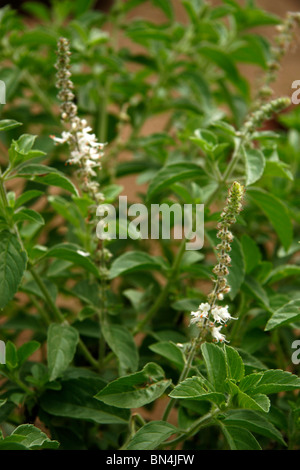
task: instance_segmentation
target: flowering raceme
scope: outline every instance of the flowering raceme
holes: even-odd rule
[[[100,186],[98,182],[92,179],[97,176],[96,169],[101,168],[101,164],[100,160],[103,155],[103,149],[105,144],[98,142],[95,135],[85,119],[80,119],[77,114],[77,107],[73,101],[74,97],[72,90],[74,86],[71,80],[69,41],[64,38],[60,38],[58,42],[58,59],[56,65],[57,71],[57,81],[56,85],[60,91],[58,95],[61,102],[61,118],[64,123],[69,125],[69,131],[63,131],[61,137],[51,136],[56,144],[62,144],[66,143],[70,146],[71,155],[67,162],[78,166],[79,168],[77,172],[79,177],[82,189],[97,203],[103,202],[103,195],[100,190]]]
[[[229,273],[229,268],[231,259],[228,253],[231,251],[231,244],[234,238],[232,233],[228,230],[229,226],[236,222],[236,217],[242,209],[242,203],[244,192],[244,187],[235,181],[231,186],[224,210],[221,214],[221,219],[218,225],[218,229],[217,238],[222,241],[216,246],[217,252],[218,264],[212,269],[216,277],[214,280],[214,288],[208,296],[208,302],[200,304],[198,310],[191,313],[191,324],[196,324],[202,332],[201,337],[210,332],[214,342],[227,342],[225,336],[220,331],[225,324],[230,320],[234,319],[228,311],[228,306],[220,306],[216,305],[217,301],[223,300],[225,295],[230,291],[230,286],[228,285],[226,277]]]

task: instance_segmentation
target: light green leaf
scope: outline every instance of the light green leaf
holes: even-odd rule
[[[27,191],[19,196],[16,201],[15,203],[15,207],[16,209],[22,206],[32,199],[36,198],[44,194],[42,191],[36,190],[29,190],[31,191]]]
[[[227,383],[231,394],[237,398],[238,404],[240,408],[250,409],[260,411],[267,413],[270,407],[270,401],[267,396],[259,393],[255,389],[255,394],[251,396],[249,395],[250,391],[247,393],[243,392],[236,384],[231,381]]]
[[[225,397],[222,393],[218,393],[210,390],[204,385],[204,381],[199,377],[193,377],[185,380],[177,385],[168,396],[178,399],[206,400],[211,401],[214,403],[219,404],[223,403],[225,401]]]
[[[265,158],[261,150],[251,148],[247,148],[243,147],[243,151],[245,159],[246,165],[246,186],[253,184],[260,179],[263,174],[265,166]]]
[[[293,229],[292,225],[286,206],[277,198],[270,193],[268,193],[263,190],[259,188],[249,188],[247,192],[253,202],[263,211],[270,221],[278,235],[278,236],[286,251],[291,244],[293,239]]]
[[[291,181],[295,180],[294,179],[293,174],[291,173],[289,165],[285,164],[284,162],[278,161],[266,161],[265,171],[263,176],[270,177],[278,177],[288,179]]]
[[[140,371],[120,378],[110,383],[95,396],[95,398],[109,405],[121,408],[136,408],[152,402],[161,396],[170,385],[171,381],[165,379],[163,370],[157,365],[153,363],[149,363]]]
[[[48,363],[50,381],[54,381],[58,377],[62,375],[73,359],[79,339],[79,335],[77,330],[69,325],[57,324],[51,324],[48,330],[47,341]]]
[[[226,368],[226,364],[225,355],[223,349],[215,344],[209,343],[205,343],[201,345],[201,349],[207,370],[209,380],[213,385],[217,392],[224,392],[225,381],[227,377]]]
[[[261,379],[258,384],[254,387],[253,392],[261,394],[269,394],[278,393],[284,391],[300,390],[300,378],[297,376],[286,371],[280,370],[268,370],[264,371]]]
[[[151,421],[140,428],[130,441],[126,448],[128,450],[154,450],[167,439],[176,432],[176,428],[172,425],[166,422],[162,421]]]
[[[244,376],[245,371],[244,370],[244,365],[242,359],[238,353],[235,349],[229,346],[225,345],[225,352],[227,367],[227,377],[238,382],[242,380]]]
[[[275,311],[269,320],[265,328],[265,331],[269,331],[280,326],[294,322],[300,320],[300,299],[298,300],[293,300],[284,305]]]
[[[18,358],[16,346],[11,341],[7,341],[6,346],[6,366],[11,370],[17,368],[18,364]]]
[[[2,231],[0,234],[0,309],[4,307],[13,297],[17,291],[23,276],[23,274],[26,268],[27,260],[27,255],[23,250],[16,236],[8,231]]]
[[[139,360],[137,347],[135,343],[132,335],[125,326],[106,323],[102,325],[101,330],[107,343],[112,350],[116,355],[118,359],[119,363],[119,367],[120,375],[125,375],[131,372],[135,372],[138,367],[138,362]]]
[[[7,119],[5,120],[1,120],[0,123],[0,131],[7,131],[13,129],[22,125],[23,124],[14,120],[11,120]]]
[[[16,439],[17,441],[28,449],[34,450],[41,449],[57,449],[59,446],[59,442],[49,439],[47,435],[33,425],[29,424],[25,424],[17,427],[9,437],[12,440]]]

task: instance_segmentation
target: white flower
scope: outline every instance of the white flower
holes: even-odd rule
[[[193,324],[201,322],[203,319],[208,317],[210,308],[210,304],[208,303],[201,303],[199,306],[197,311],[193,312],[191,312],[191,316],[193,317],[190,322],[190,324]]]
[[[229,320],[234,319],[230,314],[228,311],[228,306],[223,307],[217,306],[219,307],[214,307],[211,312],[215,322],[221,323],[225,323]]]
[[[70,132],[63,131],[61,137],[61,138],[54,136],[50,136],[54,141],[57,144],[63,144],[67,142],[71,139],[72,136]]]
[[[226,336],[221,333],[220,332],[220,328],[221,330],[222,326],[218,327],[212,327],[211,332],[213,338],[215,342],[228,342],[225,337]]]
[[[208,315],[208,313],[211,307],[209,303],[201,303],[198,308],[199,311],[202,312],[203,316],[207,317]]]
[[[200,313],[199,311],[192,311],[191,314],[192,317],[190,321],[190,324],[194,324],[199,322],[200,320],[201,322]]]

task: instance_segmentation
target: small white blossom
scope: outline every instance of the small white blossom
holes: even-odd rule
[[[223,307],[217,306],[219,307],[214,307],[211,312],[215,322],[221,323],[225,323],[229,320],[234,319],[230,314],[228,311],[228,306]]]
[[[210,308],[211,308],[209,303],[201,303],[199,306],[197,311],[191,312],[191,316],[193,317],[190,322],[190,324],[193,324],[201,322],[203,319],[208,318]]]
[[[209,303],[201,303],[198,308],[199,312],[200,310],[206,317],[211,307]]]
[[[229,342],[226,339],[225,334],[224,336],[221,332],[220,334],[220,328],[221,330],[222,326],[218,327],[212,327],[211,332],[213,338],[215,342]]]

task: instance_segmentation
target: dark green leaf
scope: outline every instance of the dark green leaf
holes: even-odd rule
[[[3,308],[13,297],[17,291],[27,265],[27,256],[25,252],[22,248],[16,236],[8,231],[2,231],[0,234],[0,308]]]
[[[50,381],[54,381],[58,377],[65,371],[73,359],[79,339],[78,331],[69,325],[55,324],[50,324],[48,331],[47,342],[48,362]]]
[[[166,422],[162,421],[151,421],[140,428],[130,441],[126,448],[128,450],[154,450],[167,439],[176,432],[176,428],[172,425]]]
[[[149,363],[140,371],[118,379],[110,383],[95,396],[95,398],[109,405],[121,408],[136,408],[152,402],[161,396],[170,385],[171,381],[164,378],[163,370],[157,365],[153,363]]]

